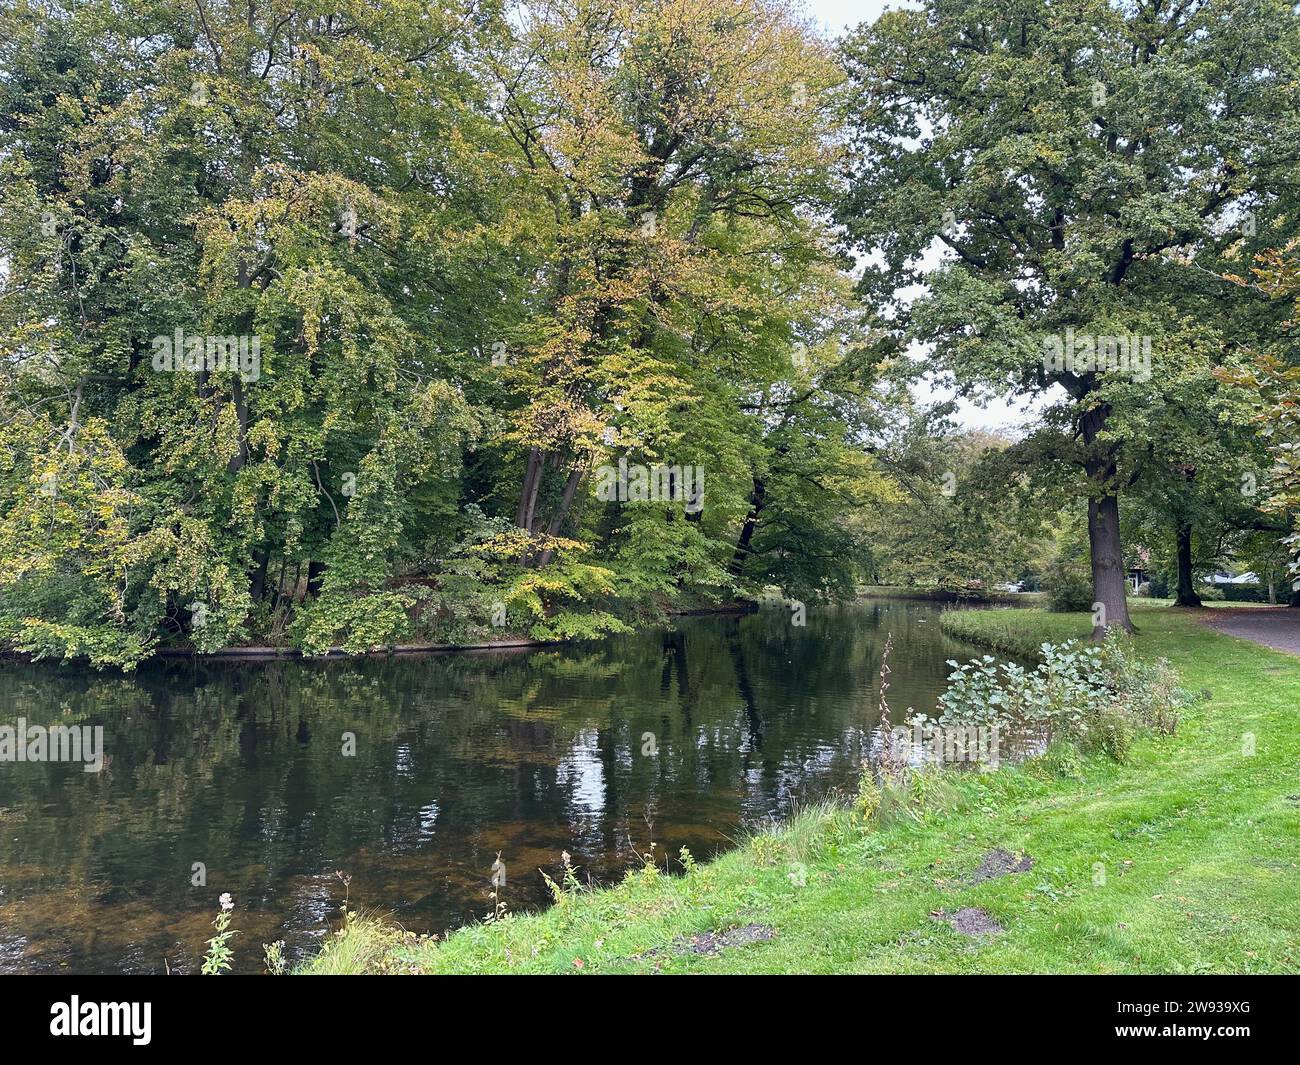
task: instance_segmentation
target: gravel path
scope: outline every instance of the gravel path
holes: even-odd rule
[[[1219,631],[1255,642],[1274,649],[1300,655],[1300,608],[1282,608],[1215,609],[1210,611],[1206,622]]]

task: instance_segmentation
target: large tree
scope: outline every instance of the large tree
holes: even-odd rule
[[[1291,580],[1291,606],[1300,608],[1300,351],[1293,345],[1287,359],[1265,349],[1257,354],[1256,364],[1247,371],[1222,374],[1232,383],[1246,388],[1257,397],[1255,415],[1272,462],[1261,480],[1262,509],[1273,519],[1271,524],[1260,523],[1257,527],[1266,534],[1265,545],[1258,552],[1267,564],[1273,561],[1273,547],[1280,547],[1288,559],[1287,573]],[[1293,311],[1287,325],[1292,333],[1300,311],[1300,239],[1292,239],[1281,248],[1270,248],[1261,253],[1246,276],[1233,278],[1241,285],[1256,285]]]
[[[712,0],[683,0],[610,6],[593,0],[551,0],[524,8],[508,51],[492,59],[502,123],[519,151],[516,165],[528,178],[529,243],[524,251],[535,286],[514,329],[498,339],[508,431],[501,441],[504,461],[519,455],[512,507],[516,524],[534,542],[524,560],[537,568],[551,563],[558,535],[589,539],[642,591],[665,594],[675,583],[717,593],[743,581],[851,588],[850,535],[840,517],[872,496],[878,485],[860,449],[872,372],[862,359],[850,288],[828,232],[842,148],[834,126],[833,91],[842,76],[827,45],[783,3],[743,0],[720,9]],[[708,474],[702,510],[684,516],[648,507],[590,506],[594,468],[619,462],[705,465]]]
[[[1291,191],[1300,134],[1294,88],[1300,57],[1297,17],[1290,5],[1272,0],[1153,0],[1137,3],[1029,0],[929,0],[921,11],[890,12],[846,41],[845,58],[857,90],[851,108],[857,155],[853,190],[843,209],[844,222],[867,259],[861,290],[883,307],[898,342],[922,341],[964,391],[1060,397],[1050,418],[1074,440],[1067,452],[1086,475],[1092,575],[1101,624],[1129,629],[1118,499],[1123,487],[1142,475],[1148,450],[1162,447],[1148,413],[1154,399],[1192,358],[1209,373],[1225,353],[1222,335],[1192,335],[1205,306],[1249,298],[1220,275],[1293,221]],[[1136,338],[1138,361],[1114,347],[1100,360],[1071,345],[1084,337]],[[921,259],[934,244],[944,252],[940,268],[929,272]],[[918,283],[927,291],[912,303],[908,287]]]
[[[475,420],[449,377],[452,351],[482,316],[484,284],[467,285],[475,259],[465,249],[484,204],[491,128],[463,54],[503,24],[471,6],[430,7],[412,0],[327,7],[284,0],[167,0],[143,6],[19,2],[0,12],[0,165],[4,166],[0,256],[6,267],[0,313],[4,438],[0,590],[9,642],[35,650],[130,664],[165,636],[182,631],[200,648],[222,647],[302,595],[296,582],[278,580],[305,567],[318,643],[344,628],[364,628],[360,646],[386,642],[408,601],[385,587],[406,536],[423,515],[411,497],[424,485],[452,483]],[[242,362],[232,364],[223,345],[230,336]]]
[[[827,44],[781,0],[604,3],[383,0],[164,0],[144,5],[15,2],[0,8],[0,633],[4,645],[130,666],[166,639],[208,651],[242,639],[361,650],[416,638],[459,640],[505,626],[547,637],[600,634],[621,625],[619,615],[750,592],[767,582],[810,593],[851,594],[860,544],[859,512],[884,486],[863,446],[878,413],[860,306],[831,225],[843,153],[833,110],[842,74]],[[621,461],[704,467],[704,496],[693,505],[599,500],[592,468]],[[227,341],[255,366],[207,362]]]

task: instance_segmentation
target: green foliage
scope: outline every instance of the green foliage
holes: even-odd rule
[[[339,639],[341,650],[354,653],[391,648],[410,634],[410,613],[422,597],[420,589],[416,591],[382,592],[360,595],[327,591],[312,601],[307,608],[298,614],[289,631],[296,644],[308,654],[320,655],[328,653]]]
[[[1085,563],[1066,557],[1058,557],[1047,566],[1042,579],[1043,589],[1047,596],[1049,607],[1053,612],[1064,613],[1090,611],[1093,605],[1093,588],[1091,576]]]
[[[1040,397],[1048,406],[1036,440],[1045,468],[1060,478],[1073,467],[1072,494],[1080,515],[1090,501],[1091,549],[1103,554],[1091,600],[1107,603],[1109,624],[1127,626],[1118,497],[1131,489],[1151,507],[1143,537],[1149,547],[1188,523],[1207,526],[1207,541],[1224,525],[1257,519],[1238,484],[1243,469],[1258,468],[1259,443],[1249,424],[1247,397],[1214,372],[1242,367],[1251,345],[1284,351],[1285,305],[1229,278],[1246,272],[1257,253],[1291,239],[1296,217],[1294,162],[1286,148],[1300,132],[1293,87],[1300,72],[1300,19],[1287,3],[1232,0],[1151,8],[1103,1],[1067,6],[1048,0],[928,0],[914,9],[889,11],[845,39],[853,176],[840,213],[864,262],[860,291],[879,312],[883,349],[924,352],[916,370],[952,377],[963,396]],[[1148,338],[1149,373],[1110,363],[1053,361],[1045,355],[1068,336]]]
[[[1116,496],[1125,492],[1124,521],[1164,571],[1174,530],[1196,529],[1197,572],[1274,526],[1292,528],[1285,475],[1254,500],[1235,488],[1245,466],[1262,474],[1267,450],[1253,420],[1255,355],[1286,377],[1285,320],[1294,303],[1294,83],[1300,70],[1300,22],[1285,4],[1231,0],[1147,13],[1096,2],[1083,20],[1047,1],[929,0],[922,10],[889,12],[833,48],[782,3],[739,0],[719,19],[713,0],[613,6],[589,0],[534,7],[382,0],[322,14],[286,3],[162,0],[140,7],[17,0],[0,13],[0,639],[8,649],[129,668],[165,643],[207,652],[242,643],[290,644],[310,653],[515,636],[578,638],[774,587],[798,600],[844,600],[866,579],[968,593],[1042,569],[1043,528],[1065,506],[1097,501],[1093,549],[1120,556]],[[962,433],[911,409],[906,385],[922,369],[951,377],[962,394],[1046,396],[1043,424],[1022,442]],[[1152,376],[1045,367],[1042,342],[1066,331],[1151,338]],[[705,469],[700,505],[600,498],[599,471],[623,462]],[[213,361],[227,338],[256,364]],[[1114,586],[1106,603],[1119,624],[1127,606]],[[1285,472],[1289,445],[1280,435],[1271,456]]]
[[[875,513],[869,521],[873,574],[883,584],[945,591],[961,596],[989,593],[997,583],[1012,581],[1036,566],[1037,544],[1042,540],[1042,506],[1032,485],[1012,460],[1010,441],[998,435],[975,431],[951,434],[920,412],[885,452],[881,461],[900,487],[896,498]]]
[[[851,279],[829,236],[841,143],[835,132],[838,67],[826,42],[768,0],[744,0],[720,20],[707,0],[613,8],[584,0],[517,13],[494,5],[387,0],[328,13],[282,4],[162,1],[138,8],[19,1],[0,10],[0,641],[11,649],[129,668],[164,643],[211,651],[239,643],[291,644],[310,654],[517,636],[551,639],[596,637],[675,607],[717,603],[777,582],[791,595],[848,598],[861,573],[863,512],[889,492],[861,443],[880,415]],[[701,508],[595,499],[595,469],[619,461],[703,466],[707,485]],[[227,338],[248,362],[210,361]]]
[[[1042,753],[1033,760],[1032,768],[1036,772],[1049,777],[1067,780],[1080,780],[1083,775],[1084,765],[1082,756],[1077,746],[1067,740],[1059,739],[1050,743]]]
[[[231,969],[233,954],[229,947],[229,941],[236,933],[230,927],[233,914],[234,903],[229,894],[222,894],[220,901],[220,911],[212,923],[216,934],[208,941],[208,947],[201,966],[201,975],[218,975]]]
[[[1270,350],[1258,351],[1254,365],[1219,371],[1221,378],[1244,389],[1252,398],[1251,410],[1270,460],[1262,508],[1278,520],[1266,537],[1256,539],[1253,554],[1271,580],[1276,578],[1280,554],[1287,562],[1285,571],[1293,590],[1300,593],[1300,371],[1293,354],[1286,360]],[[1282,248],[1267,248],[1258,255],[1251,271],[1257,286],[1270,296],[1300,312],[1300,242],[1293,238]],[[1244,278],[1232,277],[1244,287],[1252,287]]]
[[[857,820],[864,825],[871,823],[877,815],[882,803],[882,790],[868,767],[864,767],[852,806],[852,813]]]
[[[987,655],[964,664],[949,662],[955,668],[939,701],[941,724],[995,726],[1004,735],[1041,732],[1049,745],[1065,742],[1076,744],[1085,753],[1101,750],[1117,762],[1124,762],[1135,735],[1142,729],[1170,733],[1176,728],[1179,712],[1193,701],[1178,685],[1177,678],[1165,660],[1149,663],[1138,661],[1118,633],[1109,633],[1104,644],[1083,646],[1072,640],[1063,644],[1043,643],[1040,664],[1033,670]]]

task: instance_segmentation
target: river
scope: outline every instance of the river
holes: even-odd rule
[[[312,952],[337,921],[345,890],[353,907],[389,914],[411,930],[439,933],[490,913],[489,874],[498,852],[507,872],[503,902],[515,912],[545,905],[540,867],[559,880],[560,852],[568,850],[582,878],[615,881],[652,842],[661,858],[686,846],[701,861],[728,847],[743,830],[789,814],[793,804],[853,786],[878,721],[878,676],[886,634],[893,634],[889,702],[899,722],[910,709],[932,711],[949,671],[945,660],[979,653],[939,632],[939,606],[925,601],[871,600],[836,608],[809,608],[804,627],[779,605],[749,615],[687,617],[673,627],[589,644],[505,652],[318,662],[210,663],[159,660],[127,676],[49,664],[0,664],[0,724],[101,726],[107,765],[95,774],[69,763],[0,762],[0,972],[195,972],[223,891],[234,896],[236,969],[260,971],[263,943],[284,939],[291,960]]]

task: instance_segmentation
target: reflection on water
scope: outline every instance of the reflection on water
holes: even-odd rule
[[[889,704],[900,722],[910,708],[931,711],[948,671],[944,660],[976,653],[940,633],[932,603],[874,601],[843,608],[809,609],[806,628],[793,627],[786,609],[739,617],[684,618],[673,632],[641,634],[557,650],[321,663],[153,664],[126,678],[46,665],[0,667],[0,724],[102,724],[109,765],[97,775],[70,764],[0,763],[0,971],[195,972],[222,891],[235,895],[238,968],[260,969],[261,943],[284,939],[294,959],[312,950],[336,918],[344,887],[334,871],[349,873],[351,905],[390,913],[413,931],[440,932],[489,913],[488,878],[497,851],[509,870],[504,900],[512,911],[541,906],[546,897],[538,867],[557,877],[561,850],[597,881],[615,880],[652,841],[661,856],[687,846],[701,860],[726,847],[742,827],[787,814],[792,803],[853,783],[879,717],[875,687],[885,635],[894,634]],[[190,885],[197,862],[206,866],[207,887]],[[355,735],[355,756],[345,756],[346,733]]]

